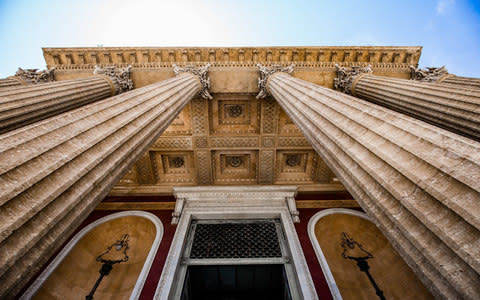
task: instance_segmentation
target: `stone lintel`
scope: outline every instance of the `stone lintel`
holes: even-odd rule
[[[293,222],[299,222],[299,213],[296,207],[295,197],[297,190],[297,186],[198,186],[196,187],[173,187],[174,195],[177,199],[174,211],[172,214],[172,224],[177,224],[182,214],[183,210],[188,208],[201,209],[212,209],[230,212],[247,208],[263,207],[287,209],[291,216]]]

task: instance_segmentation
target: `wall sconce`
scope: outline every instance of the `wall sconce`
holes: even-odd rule
[[[128,261],[129,258],[127,254],[127,250],[129,249],[128,243],[129,239],[129,234],[123,234],[121,239],[117,241],[106,249],[106,251],[99,255],[96,259],[96,261],[103,263],[99,271],[100,275],[92,289],[88,295],[86,296],[86,300],[93,300],[93,296],[100,283],[104,276],[109,275],[112,269],[114,264],[116,264]],[[112,249],[116,250],[111,252]]]
[[[368,264],[367,260],[373,258],[373,255],[364,249],[363,249],[362,245],[357,242],[352,238],[350,238],[346,232],[342,232],[341,243],[341,247],[343,248],[342,257],[346,259],[354,260],[357,264],[361,271],[366,273],[376,292],[376,295],[382,300],[386,300],[383,294],[383,291],[379,288],[371,275],[369,271],[370,268]]]

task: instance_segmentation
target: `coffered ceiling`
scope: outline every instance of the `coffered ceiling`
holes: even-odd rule
[[[194,99],[184,109],[163,134],[118,183],[111,192],[110,196],[171,195],[173,186],[209,185],[255,185],[259,184],[298,185],[300,192],[341,192],[345,189],[273,98],[257,100],[258,63],[266,65],[277,64],[284,65],[295,64],[293,76],[330,88],[336,76],[336,64],[343,66],[371,66],[375,74],[409,79],[411,65],[417,66],[422,47],[248,47],[228,48],[198,47],[186,48],[132,47],[118,48],[43,48],[44,56],[48,67],[55,67],[55,80],[64,80],[91,76],[95,65],[132,66],[131,76],[137,88],[174,76],[172,64],[202,66],[210,62],[209,75],[213,100]]]
[[[216,93],[212,100],[196,99],[189,103],[164,133],[115,187],[111,194],[148,194],[169,193],[172,186],[185,185],[238,185],[275,184],[302,185],[304,189],[340,191],[344,189],[286,114],[273,99],[257,100],[254,94],[220,94]]]

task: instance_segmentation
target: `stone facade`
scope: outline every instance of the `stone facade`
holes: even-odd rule
[[[74,84],[71,96],[85,97],[86,90],[101,91],[104,98],[134,86],[134,90],[86,105],[86,101],[80,104],[81,108],[65,107],[55,116],[42,121],[26,116],[16,130],[0,135],[0,219],[0,249],[4,254],[0,259],[0,298],[14,298],[56,250],[93,210],[156,209],[173,211],[173,222],[184,230],[194,216],[225,218],[217,208],[234,204],[235,218],[264,213],[270,218],[281,218],[288,231],[288,241],[295,251],[295,264],[303,264],[300,285],[306,300],[312,298],[312,285],[296,235],[293,222],[302,222],[301,208],[362,207],[427,288],[439,299],[476,299],[480,294],[479,241],[480,143],[439,128],[440,124],[431,125],[407,116],[419,112],[418,118],[428,119],[429,105],[444,107],[438,110],[453,124],[453,118],[476,119],[476,108],[456,110],[448,103],[475,102],[479,97],[473,80],[456,78],[469,86],[446,82],[419,82],[410,80],[412,65],[417,66],[421,47],[246,47],[239,48],[44,48],[48,68],[54,68],[56,82],[30,87],[16,87],[10,79],[0,82],[8,87],[1,93],[22,104],[21,94],[28,89],[30,99],[42,99],[44,91],[58,98],[65,92],[57,87]],[[293,184],[299,195],[288,195],[270,209],[267,202],[240,201],[251,190],[262,190],[262,185],[271,192]],[[205,194],[214,189],[244,191],[245,195],[220,193],[204,207],[196,207],[179,194],[192,188]],[[172,271],[186,232],[177,230],[167,262]],[[334,85],[355,96],[387,102],[399,112],[332,90]],[[174,188],[178,190],[176,203],[158,200],[172,196]],[[162,274],[163,282],[173,282],[174,271]],[[156,200],[149,202],[136,201],[142,196],[154,196]],[[107,194],[123,199],[102,202]],[[348,76],[349,67],[359,70],[367,70]],[[475,131],[475,125],[462,123],[464,128]],[[128,69],[116,73],[112,66]],[[336,80],[338,68],[344,76]],[[163,294],[161,283],[156,295]],[[60,108],[63,104],[53,103],[52,107]],[[422,111],[413,105],[426,107]]]

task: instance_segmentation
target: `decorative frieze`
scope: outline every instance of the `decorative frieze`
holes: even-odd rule
[[[257,137],[211,137],[210,140],[211,146],[215,148],[241,148],[258,147],[259,145],[259,138]]]
[[[268,62],[277,63],[292,61],[299,63],[316,63],[333,62],[338,63],[344,61],[354,63],[381,62],[408,65],[417,64],[420,56],[421,47],[374,47],[370,46],[350,47],[336,47],[323,46],[319,47],[241,47],[219,48],[200,47],[196,48],[173,48],[143,47],[135,48],[132,53],[132,48],[105,47],[99,48],[44,48],[43,53],[48,66],[67,66],[99,63],[98,58],[107,58],[114,64],[126,63],[131,64],[139,63],[144,64],[165,62],[202,63],[208,62],[215,63],[246,63]]]
[[[208,117],[207,113],[206,102],[204,99],[198,98],[191,101],[192,109],[192,122],[193,134],[196,135],[206,135],[208,132]]]
[[[158,139],[155,142],[152,146],[153,148],[172,149],[191,149],[192,147],[192,138],[190,137],[163,137],[163,136]]]
[[[210,151],[204,150],[197,150],[199,151],[195,151],[195,165],[197,169],[197,178],[198,184],[203,185],[205,185],[212,184],[211,167]]]
[[[279,137],[278,140],[278,147],[311,147],[311,145],[308,140],[307,140],[303,137]]]
[[[274,165],[275,154],[275,151],[271,150],[261,150],[260,152],[259,163],[259,181],[258,179],[259,184],[273,184],[275,170],[274,172],[275,163]]]
[[[363,67],[354,66],[350,68],[344,67],[340,67],[339,65],[335,65],[337,72],[337,78],[334,79],[334,88],[343,92],[347,94],[352,94],[352,87],[355,80],[361,75],[365,74],[372,73],[372,70],[370,65]]]
[[[115,66],[108,66],[100,67],[96,65],[95,67],[94,74],[105,75],[111,80],[114,85],[117,94],[119,94],[133,89],[134,85],[132,80],[130,78],[130,73],[132,66],[130,65],[124,68],[118,68]]]
[[[263,100],[261,104],[262,108],[262,133],[265,134],[272,134],[276,132],[277,118],[277,106],[276,102],[272,99],[268,99]]]

